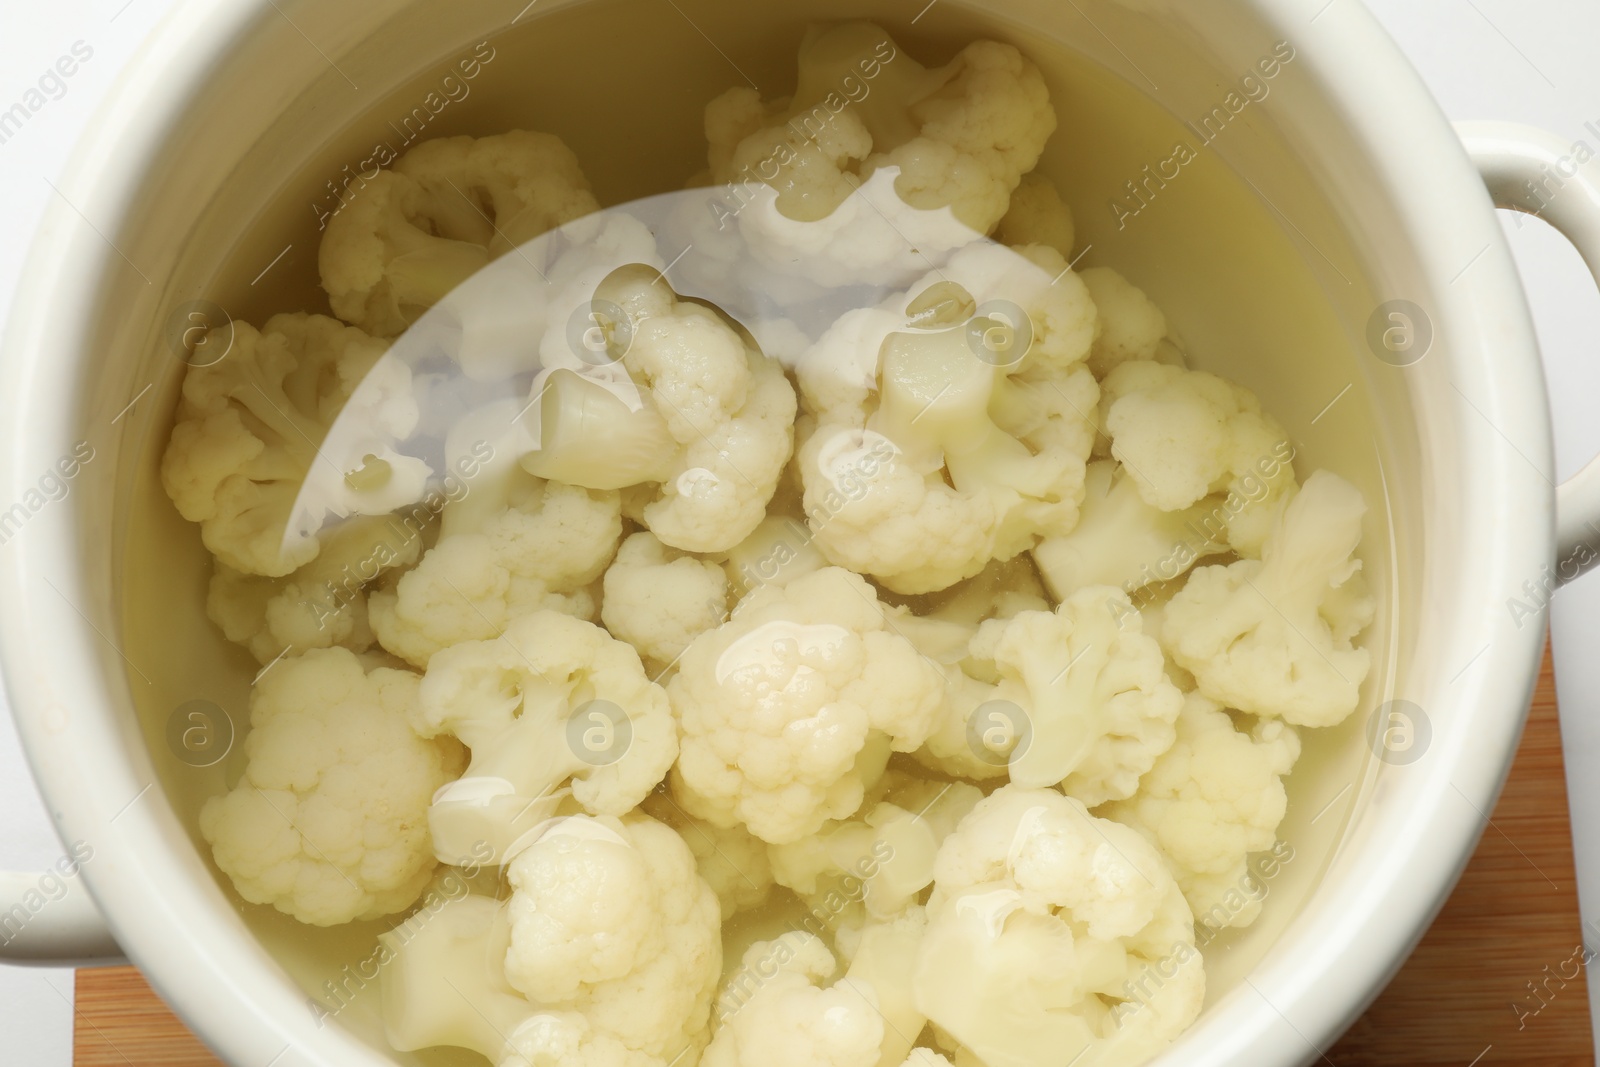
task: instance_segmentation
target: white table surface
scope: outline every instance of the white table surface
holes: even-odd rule
[[[1600,64],[1593,53],[1600,36],[1600,4],[1587,0],[1369,0],[1369,5],[1404,47],[1452,119],[1507,119],[1542,125],[1600,152],[1600,137],[1583,126],[1588,120],[1600,127]],[[0,14],[0,112],[18,100],[78,40],[93,48],[93,56],[21,130],[0,146],[0,201],[8,208],[0,250],[0,320],[5,317],[34,221],[54,194],[45,180],[59,174],[82,127],[172,0],[49,0],[48,4],[6,0]],[[1567,477],[1600,451],[1600,421],[1592,411],[1600,390],[1600,353],[1593,351],[1600,321],[1600,296],[1575,252],[1538,221],[1505,222],[1533,307],[1552,389],[1559,477]],[[1594,575],[1557,595],[1553,609],[1554,647],[1586,935],[1591,948],[1600,948],[1600,686],[1600,659],[1587,646],[1600,631],[1600,575]],[[0,968],[0,1062],[55,1067],[70,1065],[73,980],[71,971]],[[43,867],[62,854],[21,757],[7,710],[0,717],[0,860],[10,867]],[[1600,982],[1590,981],[1591,1005],[1600,1005]],[[1306,0],[1310,12],[1326,0]]]

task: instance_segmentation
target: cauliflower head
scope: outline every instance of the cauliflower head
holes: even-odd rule
[[[1214,492],[1226,491],[1230,497],[1226,511],[1229,545],[1246,556],[1259,554],[1259,544],[1277,502],[1294,487],[1293,450],[1281,425],[1262,412],[1254,394],[1213,374],[1145,360],[1128,360],[1109,371],[1102,384],[1101,405],[1103,427],[1111,442],[1111,455],[1121,462],[1145,502],[1164,511],[1184,510]]]
[[[315,558],[320,548],[315,532],[291,524],[291,513],[313,464],[349,461],[333,488],[340,514],[382,514],[415,498],[427,468],[381,448],[385,456],[328,457],[318,447],[358,387],[372,374],[370,428],[398,440],[409,435],[419,418],[406,366],[382,358],[386,344],[324,315],[276,314],[259,331],[242,321],[231,324],[232,347],[220,361],[190,367],[185,376],[175,424],[161,464],[161,484],[183,518],[200,524],[203,544],[223,564],[245,574],[284,577]],[[364,477],[356,471],[371,459],[382,459]],[[212,340],[221,349],[228,337],[213,329]]]
[[[662,666],[673,664],[695,638],[719,625],[729,610],[728,575],[718,564],[667,548],[651,532],[636,533],[624,540],[603,580],[602,621],[613,635],[634,645],[644,659]]]
[[[321,279],[336,316],[377,336],[396,337],[465,280],[487,266],[491,259],[554,227],[599,209],[573,153],[554,135],[520,130],[483,138],[453,137],[421,143],[383,171],[346,192],[336,213],[328,221],[318,254]]]
[[[270,905],[306,924],[329,926],[402,912],[418,899],[436,864],[428,833],[427,810],[431,795],[461,773],[461,749],[450,739],[424,740],[409,723],[418,703],[419,678],[409,672],[380,668],[366,673],[356,655],[345,648],[325,648],[283,660],[260,678],[252,690],[245,776],[231,792],[207,800],[198,821],[218,865],[248,902]],[[447,862],[459,862],[465,851],[447,857]]]
[[[665,691],[647,678],[635,649],[592,624],[555,611],[541,610],[514,620],[500,638],[456,644],[434,655],[422,683],[414,720],[423,736],[454,735],[471,750],[472,759],[462,778],[435,796],[428,814],[435,848],[441,856],[458,855],[478,842],[487,843],[499,863],[556,811],[565,796],[592,814],[622,815],[638,805],[663,778],[677,755],[677,740]]]
[[[1099,313],[1099,327],[1088,362],[1091,369],[1098,378],[1103,378],[1116,367],[1127,361],[1156,361],[1160,344],[1167,334],[1166,318],[1158,306],[1141,290],[1116,271],[1106,266],[1084,269],[1080,275]]]
[[[913,978],[916,1007],[988,1067],[1031,1067],[1048,1062],[1130,1065],[1140,1063],[1166,1045],[1199,1014],[1204,994],[1204,965],[1194,945],[1193,918],[1180,889],[1152,846],[1132,829],[1091,815],[1079,801],[1053,790],[1006,785],[979,803],[941,847],[936,863],[936,881]]]
[[[599,285],[595,298],[613,317],[605,321],[627,339],[615,344],[626,381],[600,381],[568,369],[556,370],[534,388],[540,406],[538,447],[522,458],[523,467],[537,475],[595,489],[618,489],[649,482],[659,488],[642,510],[643,521],[662,544],[688,552],[723,552],[748,537],[762,520],[793,448],[794,393],[780,365],[760,354],[715,312],[699,304],[680,300],[657,271],[641,266],[616,270]]]
[[[1360,576],[1361,561],[1355,557],[1367,504],[1358,490],[1331,472],[1317,471],[1282,509],[1264,544],[1262,558],[1196,569],[1165,609],[1161,640],[1179,665],[1193,673],[1202,694],[1228,707],[1310,728],[1336,725],[1353,712],[1370,665],[1370,652],[1351,643],[1374,617],[1375,606]]]
[[[422,553],[423,534],[392,517],[361,517],[339,524],[323,535],[318,557],[282,579],[241,573],[221,562],[216,562],[206,598],[207,614],[229,640],[246,647],[261,664],[268,664],[283,655],[336,646],[364,653],[376,640],[367,619],[368,586],[392,571],[413,565]]]
[[[668,688],[683,747],[672,775],[672,793],[691,814],[723,827],[743,823],[753,835],[770,843],[788,843],[814,833],[829,819],[848,817],[861,806],[866,786],[880,776],[891,749],[910,752],[923,743],[935,723],[943,697],[942,677],[906,639],[892,632],[883,607],[865,580],[840,568],[827,568],[778,587],[766,587],[749,594],[730,621],[696,639],[684,654]]]
[[[721,966],[720,911],[716,894],[698,875],[693,854],[675,831],[645,816],[636,814],[622,818],[579,816],[560,818],[511,859],[507,873],[513,892],[508,906],[512,929],[504,970],[511,985],[543,1007],[581,1014],[595,1031],[614,1037],[628,1049],[670,1061],[702,1046]]]
[[[790,931],[773,940],[753,943],[725,984],[718,1002],[719,1027],[702,1060],[702,1067],[765,1067],[770,1064],[804,1067],[901,1067],[926,1022],[914,1002],[909,978],[927,922],[921,908],[915,906],[895,921],[871,924],[856,937],[848,969],[829,986],[821,985],[837,975],[838,963],[820,939],[810,933]]]
[[[600,578],[612,558],[622,534],[619,494],[542,481],[514,468],[509,480],[498,488],[491,480],[473,484],[460,504],[471,512],[454,512],[455,505],[446,506],[441,540],[390,590],[375,591],[369,599],[370,625],[384,648],[416,666],[425,668],[440,650],[460,642],[490,639],[504,633],[515,620],[538,610],[553,610],[588,619],[595,614],[594,598],[588,587]]]
[[[1024,175],[1012,194],[1006,214],[1001,218],[993,233],[994,240],[1007,246],[1043,245],[1054,249],[1064,256],[1070,257],[1075,240],[1075,226],[1070,210],[1062,199],[1056,186],[1047,178],[1036,172]],[[1086,270],[1083,277],[1088,281]]]
[[[1298,758],[1302,744],[1295,729],[1280,720],[1264,720],[1243,731],[1216,703],[1197,693],[1188,694],[1177,724],[1177,740],[1142,779],[1136,796],[1108,805],[1100,814],[1140,831],[1167,860],[1198,921],[1214,928],[1251,925],[1260,913],[1262,897],[1244,892],[1249,886],[1248,856],[1272,847],[1288,801],[1282,782]],[[1246,903],[1237,909],[1226,902],[1232,893]]]
[[[913,594],[938,590],[977,573],[992,559],[1010,559],[1051,533],[1064,533],[1076,523],[1087,459],[1093,446],[1098,385],[1082,363],[1094,338],[1095,310],[1082,284],[1054,251],[1037,246],[1018,253],[992,243],[964,248],[943,270],[879,307],[848,311],[804,354],[797,369],[806,410],[816,421],[799,454],[806,508],[819,547],[833,562],[873,576],[895,592]]]
[[[776,209],[787,218],[810,221],[826,218],[858,184],[880,169],[897,168],[894,190],[909,207],[922,210],[949,209],[955,218],[978,235],[990,232],[1006,213],[1021,178],[1034,167],[1057,121],[1039,70],[1012,46],[990,41],[974,42],[942,68],[928,69],[903,52],[880,26],[858,21],[810,30],[801,44],[797,92],[785,103],[764,105],[752,90],[732,89],[707,107],[706,124],[713,181],[765,181],[777,191]]]
[[[1226,504],[1220,497],[1208,497],[1187,508],[1166,512],[1145,502],[1133,477],[1113,460],[1090,462],[1085,477],[1085,492],[1076,527],[1063,534],[1043,539],[1031,553],[1051,593],[1061,600],[1090,585],[1111,585],[1131,595],[1150,584],[1180,578],[1200,559],[1227,551]]]
[[[1052,612],[1030,611],[982,623],[970,649],[973,657],[993,664],[998,680],[990,699],[1010,702],[1022,711],[1022,725],[1010,739],[1009,776],[1014,784],[1031,787],[1059,784],[1068,794],[1090,806],[1132,795],[1141,777],[1171,744],[1183,697],[1167,678],[1160,644],[1142,633],[1138,614],[1122,591],[1106,586],[1089,586],[1073,594]]]

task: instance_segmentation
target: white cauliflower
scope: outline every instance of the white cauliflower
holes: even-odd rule
[[[462,642],[499,636],[517,619],[537,610],[555,610],[586,619],[595,616],[594,598],[589,589],[611,561],[622,533],[619,494],[542,481],[516,468],[514,455],[502,448],[494,465],[487,466],[460,502],[445,507],[440,540],[392,590],[374,592],[369,599],[370,623],[382,647],[421,668],[441,649]]]
[[[645,813],[677,831],[694,855],[700,876],[715,892],[720,902],[723,921],[766,900],[774,882],[767,844],[750,835],[742,826],[722,827],[691,816],[663,789],[657,789],[641,805]]]
[[[446,1046],[464,1048],[482,1055],[498,1067],[668,1067],[668,1059],[632,1048],[578,1011],[553,1009],[528,1000],[507,981],[505,965],[513,941],[509,905],[483,895],[442,895],[397,928],[381,935],[380,992],[385,1035],[392,1048],[402,1052]]]
[[[283,579],[246,574],[217,561],[208,589],[206,613],[229,640],[246,647],[262,665],[282,656],[335,645],[364,653],[375,641],[367,616],[368,587],[387,573],[416,563],[424,546],[421,530],[411,529],[393,517],[364,517],[345,521],[322,535],[322,547],[317,557]]]
[[[409,672],[379,668],[369,674],[349,649],[315,649],[279,663],[261,677],[252,690],[245,776],[231,792],[206,800],[198,823],[218,865],[246,901],[269,905],[307,924],[329,926],[402,912],[418,898],[436,866],[426,823],[431,795],[461,772],[461,751],[452,740],[424,741],[409,723],[417,703],[419,679]],[[468,853],[464,850],[446,860],[455,863]]]
[[[1067,533],[1042,540],[1033,550],[1033,557],[1052,594],[1061,600],[1090,585],[1110,585],[1131,594],[1150,584],[1180,578],[1199,559],[1226,551],[1227,509],[1220,497],[1208,497],[1188,508],[1166,512],[1143,501],[1134,479],[1114,461],[1095,461],[1088,466],[1078,524]]]
[[[621,819],[574,816],[559,820],[511,860],[507,873],[513,892],[508,908],[513,930],[504,966],[509,983],[542,1007],[580,1013],[594,1030],[613,1037],[632,1050],[669,1061],[703,1045],[711,1004],[722,965],[719,904],[714,893],[697,874],[693,855],[675,831],[640,814]]]
[[[1101,406],[1103,426],[1111,441],[1111,455],[1121,462],[1147,504],[1165,511],[1184,510],[1212,493],[1226,490],[1233,498],[1228,509],[1230,545],[1244,555],[1255,555],[1278,500],[1294,487],[1293,450],[1281,425],[1262,412],[1253,393],[1208,373],[1141,359],[1116,365],[1102,383]]]
[[[335,464],[322,504],[340,514],[380,514],[420,496],[428,467],[381,447],[384,456],[328,456],[318,448],[356,389],[372,373],[382,377],[368,399],[377,406],[364,421],[398,441],[414,429],[418,415],[406,366],[383,358],[386,344],[329,317],[301,314],[277,314],[259,331],[241,321],[231,324],[232,348],[217,362],[192,366],[185,376],[175,425],[161,464],[162,485],[184,519],[200,524],[204,546],[222,563],[242,573],[281,578],[314,559],[320,548],[315,532],[324,514],[308,529],[289,523],[297,500],[314,464]],[[210,343],[225,344],[225,336],[213,329]]]
[[[940,589],[979,572],[991,559],[1008,559],[1031,548],[1041,536],[1069,530],[1076,521],[1086,461],[1093,444],[1097,384],[1082,363],[1094,336],[1095,312],[1084,287],[1055,252],[1038,246],[1019,253],[991,243],[964,249],[945,268],[881,306],[848,312],[801,358],[798,373],[803,399],[817,426],[799,449],[800,468],[817,545],[833,562],[873,576],[895,592],[914,594]]]
[[[1008,209],[995,228],[993,239],[1008,246],[1041,245],[1049,246],[1066,257],[1071,257],[1075,239],[1074,220],[1053,182],[1037,173],[1024,175],[1011,197]],[[1087,283],[1090,272],[1086,271],[1083,276]]]
[[[454,137],[422,143],[342,199],[340,209],[329,219],[319,252],[321,279],[335,314],[377,336],[396,337],[457,286],[489,264],[489,260],[554,227],[599,209],[573,153],[554,135],[519,130],[484,138]]]
[[[908,641],[890,631],[882,606],[865,580],[840,568],[828,568],[779,587],[761,588],[748,596],[730,621],[697,639],[684,654],[668,690],[680,730],[682,751],[672,776],[672,792],[690,813],[719,825],[745,824],[753,835],[774,844],[795,841],[817,831],[827,819],[848,817],[860,807],[867,784],[879,778],[890,751],[914,751],[932,730],[944,696],[941,675]]]
[[[934,861],[939,845],[983,796],[978,788],[967,783],[908,778],[892,773],[894,784],[870,811],[844,822],[825,824],[820,832],[795,842],[768,846],[774,881],[796,892],[814,911],[835,916],[835,925],[863,920],[889,921],[901,915],[933,881]],[[833,906],[839,900],[862,903],[861,909]]]
[[[991,663],[998,680],[988,699],[1008,702],[1021,710],[1023,723],[1010,739],[1009,774],[1012,783],[1029,787],[1059,784],[1068,794],[1091,806],[1132,795],[1141,776],[1173,742],[1175,722],[1183,697],[1166,677],[1160,644],[1141,632],[1139,616],[1120,589],[1092,585],[1076,592],[1052,612],[1024,611],[1010,618],[983,622],[971,646],[972,658]]]
[[[1105,267],[1083,269],[1080,275],[1093,300],[1099,315],[1099,327],[1088,363],[1097,377],[1104,378],[1111,370],[1125,362],[1136,360],[1156,361],[1160,344],[1167,334],[1167,324],[1164,314],[1146,294],[1113,269]]]
[[[428,814],[436,850],[442,857],[460,854],[482,841],[501,863],[518,841],[554,813],[567,792],[582,809],[597,814],[620,815],[634,808],[662,780],[677,754],[677,741],[665,692],[647,679],[635,649],[594,625],[557,612],[538,611],[513,621],[500,638],[457,644],[434,655],[423,681],[415,721],[423,736],[454,735],[471,749],[472,759],[463,777],[435,797]]]
[[[835,977],[839,965],[821,940],[812,934],[795,931],[752,945],[726,982],[717,1002],[719,1024],[700,1067],[901,1067],[926,1021],[914,1001],[910,978],[926,923],[921,907],[913,907],[896,921],[871,924],[858,936],[847,972],[828,987],[819,984]]]
[[[1281,511],[1265,541],[1261,559],[1197,569],[1166,608],[1161,639],[1179,665],[1194,673],[1201,693],[1226,706],[1266,717],[1277,717],[1298,726],[1320,727],[1338,724],[1355,710],[1371,654],[1351,642],[1372,620],[1375,608],[1360,576],[1361,561],[1355,557],[1367,504],[1358,490],[1331,472],[1317,471]]]
[[[1249,887],[1248,856],[1272,847],[1288,803],[1282,781],[1298,758],[1302,745],[1295,729],[1279,720],[1260,721],[1247,731],[1239,728],[1216,703],[1197,693],[1190,693],[1177,722],[1177,741],[1142,778],[1136,796],[1107,806],[1100,814],[1139,830],[1167,860],[1197,919],[1212,927],[1247,926],[1259,916],[1262,897],[1245,892]],[[1229,896],[1246,901],[1240,908],[1228,906]]]
[[[794,393],[780,365],[751,348],[718,314],[699,304],[679,300],[656,271],[641,266],[613,272],[595,295],[619,312],[622,320],[611,324],[630,336],[620,360],[626,381],[601,383],[569,370],[557,370],[536,388],[541,392],[538,448],[522,457],[524,468],[539,476],[597,489],[616,489],[647,482],[659,485],[655,498],[643,507],[643,521],[662,543],[688,552],[723,552],[748,536],[761,521],[793,448]]]
[[[721,1021],[701,1060],[701,1067],[876,1067],[885,1034],[884,1020],[878,1011],[875,995],[843,979],[828,989],[818,984],[834,977],[838,963],[820,939],[813,935],[796,931],[752,945],[718,999],[718,1014]]]
[[[978,234],[988,233],[1006,213],[1022,175],[1032,170],[1057,121],[1040,71],[1012,46],[990,41],[973,42],[944,67],[929,70],[904,53],[879,26],[857,21],[809,31],[800,48],[798,85],[794,96],[783,104],[763,105],[752,89],[732,89],[707,107],[706,124],[713,181],[765,181],[777,191],[776,210],[789,219],[812,221],[826,218],[858,183],[882,168],[898,168],[894,190],[908,206],[922,211],[949,208],[956,219]]]
[[[727,573],[716,563],[669,549],[650,532],[639,532],[625,539],[603,580],[602,621],[613,636],[633,644],[643,658],[661,666],[673,664],[695,638],[719,625],[727,614],[729,603]]]
[[[941,847],[936,864],[936,882],[913,981],[916,1007],[988,1067],[1035,1067],[1044,1062],[1134,1067],[1164,1047],[1199,1014],[1204,994],[1203,962],[1194,945],[1193,919],[1180,889],[1152,846],[1132,829],[1091,815],[1081,803],[1056,791],[1007,785],[979,803]]]

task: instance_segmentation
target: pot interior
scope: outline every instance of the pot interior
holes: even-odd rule
[[[678,188],[705,165],[702,108],[715,95],[750,78],[770,98],[792,90],[795,48],[808,21],[871,17],[923,62],[941,62],[973,38],[1016,43],[1046,74],[1060,122],[1041,165],[1074,210],[1081,266],[1110,265],[1151,294],[1184,341],[1191,364],[1245,384],[1290,431],[1300,473],[1329,467],[1362,489],[1370,506],[1361,553],[1380,611],[1364,642],[1375,658],[1360,710],[1337,729],[1307,733],[1305,755],[1289,779],[1290,809],[1279,836],[1294,852],[1265,883],[1268,900],[1260,921],[1206,945],[1210,1004],[1232,990],[1303,911],[1380,780],[1365,732],[1370,711],[1395,689],[1407,659],[1405,574],[1421,553],[1422,496],[1412,400],[1397,371],[1375,359],[1364,338],[1375,297],[1406,264],[1353,234],[1348,205],[1336,204],[1297,140],[1317,117],[1315,80],[1291,60],[1270,80],[1255,69],[1281,39],[1238,11],[1197,22],[1177,5],[1011,1],[977,6],[942,0],[922,11],[885,0],[818,0],[759,8],[727,0],[538,2],[512,24],[516,3],[492,19],[473,6],[383,1],[353,12],[284,0],[217,66],[216,91],[192,102],[141,193],[144,209],[129,239],[135,262],[163,264],[151,294],[129,290],[124,307],[144,331],[119,333],[108,377],[156,381],[155,400],[131,419],[118,452],[116,583],[125,653],[150,680],[133,688],[140,726],[171,811],[209,867],[196,822],[199,805],[241,775],[249,682],[259,666],[211,626],[203,609],[210,564],[194,527],[179,519],[156,477],[183,369],[162,338],[175,308],[202,298],[257,326],[276,311],[329,311],[317,281],[318,220],[337,184],[385,145],[402,152],[409,140],[525,128],[555,132],[575,150],[604,206]],[[213,867],[223,896],[296,984],[374,1048],[384,1049],[372,959],[382,921],[320,931],[240,900]],[[222,707],[239,731],[228,757],[204,769],[177,760],[168,743],[169,721],[179,707],[197,699]],[[487,40],[494,53],[463,91],[443,89],[449,68]],[[397,1057],[403,1063],[476,1062],[438,1052]],[[1193,155],[1173,172],[1179,145]]]

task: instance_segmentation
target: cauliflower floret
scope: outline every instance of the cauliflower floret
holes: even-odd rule
[[[1248,884],[1248,856],[1271,847],[1288,802],[1282,781],[1300,755],[1301,745],[1296,729],[1278,720],[1260,721],[1246,733],[1216,703],[1197,693],[1188,694],[1177,724],[1177,741],[1141,780],[1136,796],[1104,807],[1101,814],[1138,830],[1166,857],[1198,921],[1215,928],[1250,925],[1260,913],[1262,897],[1243,894]],[[1233,893],[1246,902],[1238,909],[1225,902]]]
[[[453,504],[445,509],[441,539],[391,591],[374,592],[369,599],[370,622],[382,647],[419,667],[426,667],[439,650],[464,641],[483,640],[504,633],[514,620],[538,610],[556,610],[584,619],[595,616],[594,598],[586,587],[600,578],[612,558],[622,533],[619,494],[542,481],[516,469],[513,457],[511,478],[498,487],[489,477],[473,482],[458,512]]]
[[[478,1053],[499,1067],[668,1067],[667,1059],[633,1049],[579,1012],[547,1009],[530,1001],[509,984],[504,970],[513,932],[508,905],[481,895],[442,895],[396,929],[378,936],[387,955],[379,976],[385,1035],[391,1047],[402,1052],[445,1046],[462,1047]]]
[[[763,107],[748,91],[734,90],[706,109],[713,181],[761,178],[778,190],[778,209],[789,219],[823,219],[849,194],[851,170],[865,180],[881,167],[898,167],[895,190],[908,205],[924,211],[946,207],[971,230],[987,234],[1005,214],[1022,175],[1032,170],[1057,121],[1041,74],[1015,47],[986,40],[970,44],[943,68],[927,69],[905,54],[882,29],[868,22],[849,22],[809,32],[800,47],[798,90],[786,106]],[[846,101],[839,90],[864,79],[871,91]],[[838,127],[837,144],[817,145],[815,134]]]
[[[1071,256],[1075,238],[1074,222],[1070,210],[1062,200],[1056,186],[1047,178],[1035,173],[1023,176],[1011,197],[1008,209],[996,227],[993,236],[996,241],[1009,246],[1038,244],[1048,246],[1065,256]]]
[[[1226,706],[1265,717],[1277,717],[1298,726],[1321,727],[1338,724],[1354,711],[1371,661],[1368,650],[1353,646],[1352,639],[1373,620],[1375,604],[1360,582],[1361,561],[1354,557],[1367,504],[1358,490],[1331,472],[1317,471],[1281,511],[1264,544],[1262,559],[1196,569],[1166,608],[1161,639],[1179,665],[1194,673],[1201,693]]]
[[[591,488],[622,488],[644,482],[658,483],[660,491],[642,510],[644,522],[663,544],[691,552],[722,552],[745,539],[761,521],[793,448],[794,393],[780,365],[751,348],[718,314],[698,304],[679,300],[655,270],[628,267],[613,273],[599,287],[595,297],[620,312],[629,339],[621,361],[632,381],[620,383],[620,391],[634,390],[632,405],[610,387],[566,370],[553,372],[542,389],[539,447],[522,458],[524,468],[537,475]]]
[[[886,922],[902,914],[933,881],[934,861],[939,845],[983,796],[978,788],[966,783],[946,783],[891,774],[896,780],[883,799],[863,815],[844,822],[825,824],[820,832],[792,843],[769,845],[772,874],[777,883],[797,892],[817,913],[832,915],[836,926],[869,919]],[[863,904],[860,909],[834,906],[839,899]]]
[[[1052,790],[1007,785],[979,803],[941,847],[936,863],[936,881],[913,980],[916,1006],[988,1067],[1034,1067],[1042,1063],[1135,1064],[1158,1052],[1199,1014],[1204,994],[1203,962],[1194,945],[1193,919],[1180,889],[1152,846],[1131,828],[1092,816],[1079,801]]]
[[[670,1061],[704,1043],[712,998],[721,969],[720,911],[715,893],[698,877],[692,852],[674,831],[643,815],[621,819],[575,816],[561,819],[512,859],[507,872],[513,893],[508,907],[513,929],[504,968],[511,984],[541,1006],[580,1013],[596,1031],[613,1036],[628,1048]]]
[[[321,551],[316,558],[283,579],[244,574],[218,561],[209,584],[206,606],[208,617],[234,642],[244,646],[264,665],[284,655],[338,645],[359,653],[368,650],[375,640],[367,616],[367,587],[390,571],[415,564],[424,546],[420,531],[408,528],[393,517],[363,517],[342,523],[323,535]]]
[[[389,337],[399,335],[453,289],[489,264],[489,260],[551,228],[599,209],[575,158],[565,144],[552,135],[519,130],[484,138],[456,137],[421,143],[393,165],[343,196],[339,210],[329,219],[319,252],[321,279],[335,314],[375,335]]]
[[[752,945],[718,999],[720,1024],[701,1061],[701,1067],[875,1067],[886,1030],[874,993],[845,979],[826,989],[818,984],[833,977],[838,967],[835,958],[817,936],[796,931]]]
[[[719,1025],[701,1063],[711,1067],[901,1067],[926,1021],[915,1004],[909,979],[927,922],[921,908],[914,906],[894,921],[871,924],[857,936],[847,972],[828,988],[819,984],[835,976],[837,963],[820,938],[797,930],[752,945],[726,982],[717,1004]]]
[[[1226,551],[1227,509],[1217,497],[1207,497],[1189,508],[1165,512],[1144,502],[1134,479],[1114,461],[1097,461],[1088,465],[1079,521],[1069,533],[1041,540],[1032,555],[1052,594],[1062,600],[1088,585],[1112,585],[1130,594],[1152,583],[1180,578],[1199,559]]]
[[[640,532],[625,539],[603,580],[602,621],[613,636],[631,643],[646,660],[662,666],[673,664],[695,638],[720,624],[728,612],[728,576],[718,564],[666,548],[651,532]]]
[[[684,654],[668,691],[680,729],[682,750],[672,775],[672,793],[691,814],[724,827],[743,822],[756,837],[775,844],[795,841],[817,831],[827,819],[848,817],[861,806],[866,785],[880,776],[891,749],[908,752],[921,745],[933,727],[943,699],[943,682],[936,668],[889,628],[884,609],[865,580],[840,568],[828,568],[779,587],[764,587],[749,595],[729,622],[697,639]]]
[[[1103,378],[1115,367],[1132,360],[1156,361],[1159,346],[1168,331],[1165,316],[1150,298],[1115,270],[1105,267],[1083,269],[1080,275],[1092,298],[1099,314],[1100,327],[1088,363],[1096,377]]]
[[[434,655],[422,684],[415,722],[424,737],[451,733],[471,749],[472,760],[463,778],[435,796],[428,816],[436,850],[443,858],[486,843],[500,863],[520,838],[552,815],[567,792],[589,813],[620,815],[632,809],[661,781],[677,754],[677,741],[665,692],[647,679],[636,651],[596,626],[557,612],[539,611],[513,621],[500,638],[457,644]]]
[[[1278,500],[1294,487],[1293,451],[1280,424],[1260,411],[1259,402],[1251,392],[1208,373],[1136,359],[1116,366],[1104,379],[1101,398],[1102,422],[1111,442],[1111,454],[1123,464],[1145,502],[1164,511],[1184,510],[1211,493],[1226,490],[1234,499],[1229,508],[1229,543],[1242,554],[1254,555]]]
[[[818,546],[835,563],[872,575],[894,592],[913,594],[940,589],[979,572],[990,559],[1008,559],[1032,547],[1040,536],[1072,529],[1082,495],[1085,463],[1094,442],[1093,416],[1099,388],[1082,364],[1094,335],[1095,312],[1085,289],[1055,252],[1038,246],[1020,253],[986,243],[964,249],[944,269],[883,306],[847,312],[803,358],[797,370],[806,407],[818,424],[800,448],[800,469]]]
[[[204,546],[222,563],[242,573],[281,578],[314,559],[320,548],[314,531],[290,525],[291,511],[313,464],[348,461],[324,504],[342,514],[381,514],[417,498],[428,473],[427,465],[379,446],[382,455],[329,456],[318,450],[331,425],[369,374],[379,375],[362,423],[374,433],[399,441],[413,432],[418,416],[407,367],[382,358],[386,344],[328,317],[301,313],[274,315],[259,332],[242,321],[231,324],[232,348],[218,362],[190,367],[184,380],[174,428],[160,467],[163,487],[184,518],[200,524]],[[227,335],[213,329],[209,343],[225,345]]]
[[[408,722],[417,705],[419,678],[408,672],[384,669],[365,672],[355,654],[344,648],[316,649],[281,662],[262,676],[252,691],[244,779],[229,793],[208,799],[200,811],[199,826],[219,866],[247,901],[269,905],[307,924],[329,926],[402,912],[418,898],[436,866],[425,823],[431,795],[461,772],[461,751],[453,740],[424,741]],[[469,853],[465,850],[446,858],[454,863]]]
[[[972,657],[992,662],[999,678],[991,699],[1007,701],[1021,710],[1025,728],[1018,731],[1008,760],[1011,782],[1024,786],[1060,785],[1068,794],[1091,806],[1132,795],[1140,777],[1173,742],[1175,722],[1183,697],[1165,676],[1160,644],[1142,633],[1138,615],[1123,592],[1104,585],[1080,589],[1051,612],[1024,611],[1008,619],[983,622],[971,647]]]
[[[722,827],[691,816],[663,789],[657,789],[644,801],[642,811],[676,830],[694,855],[700,876],[715,892],[720,902],[723,921],[766,900],[774,881],[767,845],[739,826]]]

